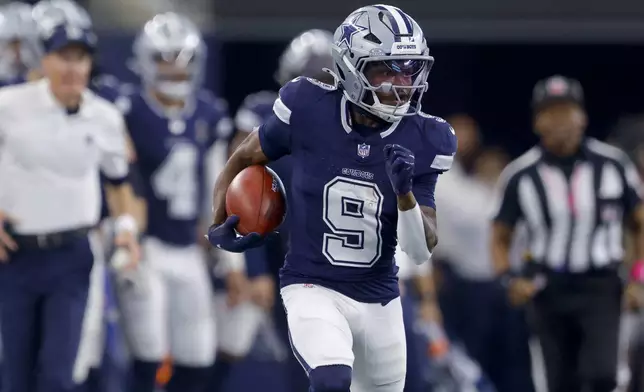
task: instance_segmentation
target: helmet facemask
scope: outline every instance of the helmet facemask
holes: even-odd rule
[[[362,85],[362,94],[355,104],[371,113],[389,122],[398,121],[403,117],[417,114],[421,108],[421,100],[424,93],[427,89],[427,78],[433,64],[433,58],[429,56],[378,56],[364,58],[357,63],[356,73],[359,77],[359,81]]]
[[[133,50],[135,56],[129,67],[142,78],[145,87],[166,98],[178,101],[185,101],[195,94],[203,81],[207,51],[198,28],[188,19],[173,13],[158,14],[147,23],[135,41]]]
[[[182,100],[186,99],[193,94],[198,87],[199,81],[201,77],[201,66],[198,64],[199,60],[195,50],[188,49],[184,49],[177,52],[157,52],[153,54],[152,59],[153,66],[147,79],[152,86],[158,93],[171,99]]]

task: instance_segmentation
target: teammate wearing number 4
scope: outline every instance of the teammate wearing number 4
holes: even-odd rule
[[[312,392],[402,392],[404,387],[406,354],[402,314],[393,255],[397,242],[416,264],[428,261],[436,241],[434,190],[438,175],[449,169],[457,146],[454,132],[444,120],[420,112],[420,103],[433,61],[421,29],[414,20],[397,8],[384,5],[362,7],[352,13],[335,32],[333,50],[337,87],[299,77],[283,87],[274,105],[274,114],[242,143],[229,160],[217,183],[214,196],[214,223],[209,232],[210,241],[221,248],[238,252],[263,242],[255,232],[237,239],[233,234],[235,219],[225,216],[225,195],[230,182],[248,164],[265,164],[289,153],[294,160],[289,203],[290,249],[281,273],[281,293],[287,313],[293,351],[308,374]]]
[[[146,236],[143,242],[144,257],[133,285],[120,285],[119,292],[126,333],[134,358],[129,390],[133,392],[152,392],[155,388],[155,375],[160,362],[169,354],[174,365],[173,374],[165,390],[187,392],[202,391],[208,378],[215,354],[215,326],[212,308],[212,288],[204,254],[197,241],[201,236],[198,227],[205,205],[205,163],[207,155],[217,141],[227,144],[232,133],[232,122],[228,116],[225,103],[199,92],[206,59],[206,49],[198,28],[187,19],[174,13],[159,14],[148,22],[134,43],[135,69],[142,79],[143,90],[127,97],[129,104],[120,98],[122,107],[128,109],[125,117],[136,152],[137,166],[142,181],[141,190],[147,202],[148,214]]]

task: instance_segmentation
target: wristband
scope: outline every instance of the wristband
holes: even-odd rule
[[[131,232],[133,234],[138,234],[138,228],[136,220],[132,215],[128,214],[124,214],[116,218],[114,224],[114,228],[117,235],[125,231]]]
[[[630,277],[631,281],[639,283],[644,283],[644,259],[640,259],[635,262],[632,267],[630,271]]]

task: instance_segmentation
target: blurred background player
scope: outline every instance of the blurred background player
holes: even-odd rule
[[[130,94],[126,120],[136,154],[136,166],[142,182],[141,187],[147,203],[147,228],[143,244],[144,258],[133,284],[120,284],[118,288],[125,330],[134,359],[129,388],[131,392],[154,391],[156,374],[160,362],[168,355],[172,357],[173,371],[166,390],[188,392],[203,390],[215,356],[215,327],[212,309],[212,292],[204,251],[200,245],[201,232],[200,222],[205,202],[205,161],[215,142],[228,143],[233,131],[225,102],[200,90],[204,76],[207,53],[199,30],[188,18],[174,13],[162,13],[147,22],[136,39],[133,48],[135,69],[141,79],[142,88]]]
[[[28,4],[17,2],[12,2],[0,8],[0,86],[16,84],[27,80],[28,72],[39,67],[39,60],[42,52],[38,45],[40,44],[37,30],[32,15],[32,7]]]
[[[225,306],[224,295],[218,295],[217,305],[219,341],[219,350],[210,387],[210,392],[217,392],[223,387],[232,363],[247,354],[267,311],[273,310],[274,318],[283,342],[288,342],[288,334],[283,306],[273,306],[274,299],[278,292],[274,283],[283,264],[287,249],[288,227],[288,215],[287,220],[280,228],[280,235],[270,239],[261,247],[249,250],[244,254],[247,261],[246,275],[250,280],[248,288],[255,300],[236,308]],[[279,87],[299,76],[310,77],[331,84],[335,83],[333,77],[323,68],[332,69],[333,61],[331,56],[332,34],[327,31],[315,29],[303,32],[292,40],[280,56],[278,66],[274,76]],[[231,151],[257,127],[263,124],[273,112],[273,105],[278,96],[276,91],[259,91],[247,96],[236,113],[234,121],[237,132],[231,146]],[[308,380],[302,376],[301,367],[293,357],[289,355],[288,381],[294,390],[302,390],[307,388]],[[291,167],[291,156],[286,156],[269,164],[284,183],[287,193],[290,187]],[[238,322],[240,316],[234,313],[246,313],[244,321]]]

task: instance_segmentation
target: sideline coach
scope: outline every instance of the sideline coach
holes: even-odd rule
[[[118,216],[116,245],[127,248],[131,253],[132,266],[138,259],[139,251],[136,239],[136,224],[132,215],[133,199],[131,188],[126,181],[128,168],[124,121],[116,107],[94,94],[87,88],[96,40],[92,32],[74,25],[53,23],[43,33],[45,54],[40,65],[45,76],[42,80],[3,88],[0,93],[0,318],[4,351],[4,392],[55,392],[72,391],[74,387],[72,376],[78,349],[94,256],[90,248],[88,233],[99,222],[100,202],[99,169],[111,180],[112,186],[107,189],[116,201],[113,213]]]

